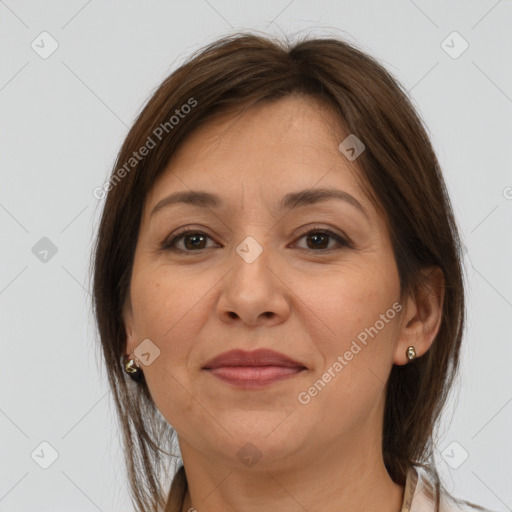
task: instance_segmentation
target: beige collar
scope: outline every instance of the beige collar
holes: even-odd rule
[[[412,501],[417,487],[418,477],[418,472],[412,465],[407,474],[406,478],[406,482],[404,492],[404,497],[402,505],[400,512],[411,512]]]

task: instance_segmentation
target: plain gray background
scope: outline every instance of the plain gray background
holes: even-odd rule
[[[106,180],[127,130],[149,95],[192,51],[231,31],[255,29],[274,34],[302,34],[343,36],[377,58],[404,84],[428,127],[440,159],[467,250],[468,322],[463,348],[462,378],[445,414],[437,449],[438,465],[452,493],[496,510],[512,510],[512,395],[510,318],[512,313],[511,239],[512,199],[511,147],[512,119],[512,4],[511,0],[453,1],[275,1],[193,0],[188,2],[71,0],[61,1],[0,0],[0,141],[1,153],[0,222],[2,243],[0,273],[1,354],[0,391],[0,511],[116,511],[131,510],[111,398],[101,363],[91,314],[88,271],[91,247],[102,203],[94,198],[92,191]],[[40,466],[51,463],[54,449],[58,457],[46,470]],[[59,47],[48,56],[53,44]]]

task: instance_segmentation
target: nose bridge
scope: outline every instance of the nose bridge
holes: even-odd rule
[[[269,266],[271,250],[268,243],[268,239],[262,240],[264,238],[261,234],[256,240],[255,236],[249,235],[244,238],[235,248],[235,253],[233,256],[233,272],[236,278],[235,281],[241,283],[246,282],[246,284],[259,285],[267,284],[268,278],[266,274],[270,272]]]
[[[272,249],[265,243],[261,243],[255,237],[264,238],[259,235],[254,236],[246,236],[235,248],[233,255],[231,271],[227,275],[222,288],[222,295],[219,302],[219,314],[225,318],[232,318],[233,313],[247,323],[256,323],[259,317],[281,317],[286,313],[287,302],[281,281],[277,278]]]

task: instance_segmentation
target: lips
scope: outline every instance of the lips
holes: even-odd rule
[[[302,363],[294,360],[283,354],[267,349],[260,349],[250,352],[235,350],[221,354],[206,363],[203,369],[215,377],[232,386],[247,390],[258,390],[283,380],[289,379],[300,374],[308,368]]]
[[[303,369],[307,368],[304,364],[276,351],[265,349],[261,349],[250,352],[241,350],[233,350],[221,354],[208,361],[203,367],[203,369],[214,369],[224,367],[266,367],[270,366],[277,367],[300,368]]]

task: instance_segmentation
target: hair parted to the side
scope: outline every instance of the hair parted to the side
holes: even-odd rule
[[[465,319],[464,285],[461,244],[454,216],[438,162],[425,128],[407,95],[396,80],[373,58],[346,41],[333,37],[303,39],[292,43],[257,34],[236,33],[222,38],[199,50],[161,84],[139,115],[122,145],[112,176],[146,143],[156,128],[166,123],[184,105],[196,102],[136,165],[111,187],[105,201],[93,254],[93,304],[102,350],[122,432],[133,501],[141,512],[160,510],[180,512],[187,485],[185,469],[180,465],[169,493],[169,480],[176,468],[176,433],[159,413],[151,397],[145,379],[136,384],[123,372],[121,361],[126,349],[126,335],[122,318],[122,308],[127,296],[144,200],[176,149],[196,127],[217,115],[239,112],[242,107],[277,100],[291,94],[319,100],[338,116],[347,134],[354,134],[365,144],[365,150],[355,162],[366,191],[387,220],[399,274],[402,299],[422,285],[422,269],[437,265],[442,271],[446,282],[441,327],[428,353],[404,366],[393,366],[387,385],[382,448],[385,465],[392,479],[402,486],[412,464],[423,465],[439,484],[433,457],[433,441],[441,411],[458,370],[460,349]]]

